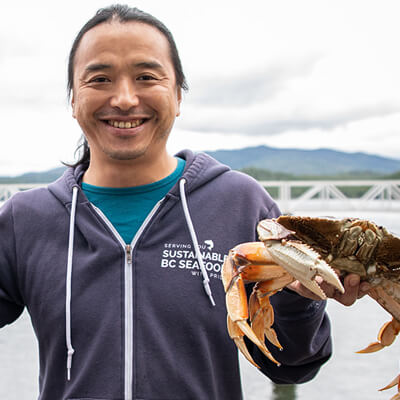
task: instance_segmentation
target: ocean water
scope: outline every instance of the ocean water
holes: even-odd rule
[[[253,366],[240,356],[243,389],[245,400],[318,400],[322,399],[333,400],[389,400],[397,390],[391,389],[385,392],[378,392],[377,389],[384,386],[392,380],[398,372],[400,355],[400,338],[391,346],[379,352],[370,354],[355,354],[355,352],[375,340],[380,327],[390,319],[390,315],[371,299],[365,297],[350,307],[345,307],[332,300],[328,301],[328,312],[331,319],[334,344],[334,355],[312,381],[301,385],[275,386]],[[0,330],[0,400],[25,400],[36,399],[38,395],[38,359],[37,344],[28,316],[25,312],[22,317],[13,324]],[[345,212],[335,213],[330,211],[329,215],[340,217],[345,216],[355,216],[372,220],[387,227],[391,231],[400,235],[400,219],[397,213],[361,213],[349,215]],[[303,215],[328,215],[324,213],[311,213],[307,211]]]

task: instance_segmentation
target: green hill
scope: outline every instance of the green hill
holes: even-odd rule
[[[264,146],[259,146],[233,150],[226,150],[212,151],[206,152],[210,155],[234,169],[252,168],[265,169],[274,172],[285,173],[296,175],[323,176],[343,174],[355,174],[386,175],[400,171],[400,160],[362,153],[349,153],[326,149],[312,150],[286,149],[281,149]]]
[[[21,175],[13,177],[0,177],[0,183],[47,183],[51,182],[57,179],[61,176],[64,171],[66,167],[59,167],[47,171],[41,172],[31,172],[25,173]]]

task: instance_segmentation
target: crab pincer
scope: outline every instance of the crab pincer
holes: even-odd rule
[[[282,266],[296,279],[311,291],[316,294],[322,299],[327,299],[325,294],[315,279],[318,276],[344,294],[343,285],[331,266],[315,251],[308,245],[299,241],[294,240],[290,240],[290,236],[296,233],[285,228],[274,219],[260,221],[257,227],[258,236],[267,248],[271,256],[277,264]]]

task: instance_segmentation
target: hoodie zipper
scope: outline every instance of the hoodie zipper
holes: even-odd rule
[[[132,244],[126,244],[116,229],[100,209],[92,204],[94,209],[110,229],[123,247],[125,256],[124,276],[125,306],[125,326],[124,330],[125,338],[124,385],[124,400],[132,400],[133,378],[133,361],[134,357],[133,340],[133,262],[132,252],[139,238],[147,225],[158,209],[164,198],[162,199],[158,201],[146,218],[136,233],[131,243]]]
[[[124,386],[125,400],[132,400],[133,367],[132,363],[133,361],[133,288],[132,277],[133,273],[132,268],[132,245],[126,245],[125,250],[125,271],[124,275],[125,289],[125,363],[124,371],[125,370]]]

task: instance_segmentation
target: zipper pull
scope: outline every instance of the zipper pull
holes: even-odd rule
[[[131,265],[132,263],[132,258],[131,245],[126,245],[126,255],[128,264]]]

